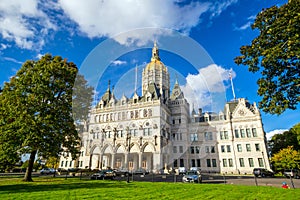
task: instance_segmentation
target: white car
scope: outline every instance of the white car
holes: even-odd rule
[[[178,169],[178,173],[181,174],[185,174],[186,172],[186,168],[184,167],[179,167]]]

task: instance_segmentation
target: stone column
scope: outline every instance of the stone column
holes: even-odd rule
[[[103,155],[104,154],[100,153],[99,158],[99,169],[102,170],[103,160]]]
[[[111,156],[111,168],[114,169],[115,158],[115,154],[114,152]]]
[[[139,159],[138,157],[139,160],[138,165],[138,169],[142,168],[142,152],[139,152]]]
[[[124,164],[126,169],[129,169],[128,164],[128,153],[127,152],[123,155],[125,156],[125,160]]]

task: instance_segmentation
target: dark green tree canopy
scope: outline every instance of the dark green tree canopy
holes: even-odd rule
[[[259,30],[259,35],[252,41],[251,45],[242,46],[240,49],[242,55],[235,58],[235,63],[248,66],[248,70],[253,73],[260,72],[261,76],[257,82],[259,87],[258,94],[263,97],[258,106],[264,111],[271,114],[281,114],[287,109],[296,109],[296,108],[300,101],[300,66],[299,62],[300,54],[300,0],[289,0],[288,2],[280,7],[274,6],[268,9],[261,11],[257,16],[252,28]]]
[[[72,114],[72,96],[74,83],[78,70],[75,64],[67,61],[58,56],[53,57],[48,54],[37,61],[26,61],[14,77],[11,78],[10,82],[6,83],[0,96],[0,161],[9,157],[13,161],[22,154],[26,153],[30,154],[29,168],[32,167],[36,152],[40,156],[47,158],[51,156],[57,157],[61,151],[69,151],[75,159],[79,142],[79,136],[75,126]],[[28,181],[31,180],[31,169],[26,169],[30,174],[29,178],[24,179]],[[89,107],[88,102],[86,102],[85,110]],[[86,86],[84,81],[82,88]]]
[[[271,151],[270,153],[273,155],[277,153],[282,149],[284,149],[288,147],[288,146],[292,146],[294,150],[299,151],[300,151],[300,123],[298,123],[288,130],[281,134],[275,134],[268,143],[269,147]]]

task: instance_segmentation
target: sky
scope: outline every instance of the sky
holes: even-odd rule
[[[177,79],[191,106],[196,109],[202,107],[206,111],[220,112],[226,102],[235,98],[247,98],[251,103],[260,101],[261,97],[257,95],[257,86],[256,82],[260,75],[248,72],[247,66],[237,66],[233,61],[235,57],[240,55],[239,48],[250,43],[258,34],[258,30],[251,30],[251,25],[254,21],[255,17],[262,9],[285,4],[288,0],[206,0],[193,1],[189,0],[84,0],[62,0],[58,1],[34,0],[0,0],[0,87],[14,75],[26,60],[37,60],[47,53],[60,56],[77,65],[84,76],[96,90],[95,101],[99,99],[108,86],[109,79],[116,95],[119,99],[123,94],[129,97],[136,91],[140,94],[141,76],[142,70],[151,59],[151,49],[155,41],[160,51],[161,61],[169,68],[171,89]],[[300,112],[288,110],[280,116],[268,114],[261,112],[264,128],[268,136],[290,128],[300,121]],[[230,75],[231,73],[234,91],[231,86]]]

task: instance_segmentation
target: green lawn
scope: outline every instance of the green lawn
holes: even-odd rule
[[[213,184],[199,184],[177,183],[163,183],[141,182],[136,182],[126,183],[125,181],[81,180],[78,178],[69,178],[66,180],[63,178],[56,178],[48,177],[34,178],[34,182],[29,183],[25,182],[22,182],[22,178],[12,178],[0,177],[0,199],[15,199],[28,199],[32,200],[41,199],[57,199],[61,200],[66,199],[148,199],[220,199],[266,199],[270,200],[275,199],[299,199],[300,195],[300,189],[289,189],[287,190],[279,188],[264,186],[251,186],[235,185]]]

